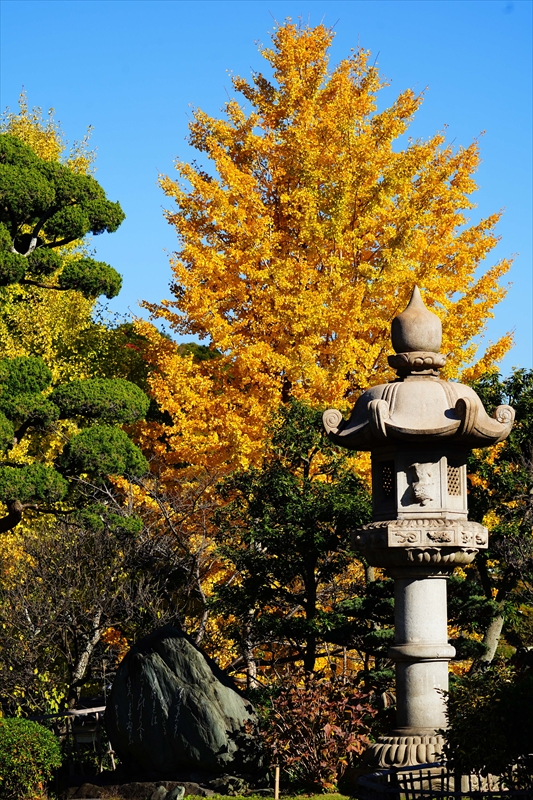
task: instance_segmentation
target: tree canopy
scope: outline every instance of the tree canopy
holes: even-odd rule
[[[423,288],[425,303],[443,319],[443,351],[449,353],[447,377],[454,377],[474,359],[477,338],[505,291],[497,282],[510,266],[506,259],[481,272],[482,263],[496,244],[497,213],[472,225],[469,221],[479,156],[478,142],[457,149],[446,143],[442,131],[424,141],[405,138],[423,98],[408,88],[389,108],[378,110],[378,94],[385,84],[367,51],[360,49],[334,67],[328,65],[333,32],[324,26],[299,26],[289,21],[275,29],[271,46],[261,48],[268,71],[254,73],[251,82],[236,76],[232,80],[237,97],[226,102],[224,119],[215,118],[197,109],[190,124],[189,142],[198,152],[199,163],[175,162],[179,178],[161,177],[162,190],[175,205],[167,211],[167,219],[176,230],[179,248],[171,260],[174,298],[149,309],[178,333],[197,336],[221,355],[209,361],[187,360],[146,325],[141,328],[152,339],[153,393],[175,422],[173,441],[181,461],[206,465],[254,463],[271,412],[291,395],[312,404],[348,407],[366,386],[391,378],[388,362],[390,321],[406,304],[414,283]],[[508,335],[487,350],[466,372],[470,378],[480,374],[509,348],[511,340]]]
[[[84,297],[80,291],[73,290],[57,291],[59,271],[45,281],[23,282],[0,287],[0,353],[5,357],[28,355],[40,356],[52,371],[54,383],[75,378],[102,377],[130,377],[142,383],[147,370],[141,358],[142,339],[133,332],[131,322],[114,319],[96,306],[96,296]],[[0,132],[16,138],[32,150],[41,162],[55,162],[76,176],[85,176],[94,173],[95,152],[90,150],[90,127],[84,137],[69,147],[51,108],[45,116],[39,107],[29,108],[24,91],[19,98],[19,109],[13,112],[8,109],[1,115]],[[90,234],[56,250],[60,256],[62,265],[86,259],[90,256]]]
[[[5,712],[58,711],[64,703],[74,704],[85,686],[111,664],[129,636],[153,627],[154,621],[174,613],[172,603],[158,601],[175,559],[173,552],[160,541],[156,543],[125,500],[133,478],[148,472],[148,463],[123,428],[146,414],[150,402],[142,390],[127,379],[143,385],[147,370],[142,358],[143,341],[130,324],[113,324],[102,310],[94,314],[96,297],[108,288],[119,290],[120,278],[112,268],[88,258],[87,234],[116,229],[123,216],[118,204],[110,203],[90,173],[94,156],[88,149],[88,136],[68,151],[51,111],[45,121],[39,108],[29,111],[23,94],[18,114],[3,114],[1,146],[6,168],[0,174],[6,225],[0,224],[4,239],[3,264],[19,266],[10,277],[17,281],[0,286],[0,449],[0,572],[1,662],[4,677],[1,701]],[[121,476],[123,491],[116,488],[117,476]],[[94,572],[88,580],[87,562]]]
[[[0,285],[28,284],[63,290],[75,289],[87,297],[96,297],[102,294],[110,298],[119,293],[122,279],[113,268],[106,264],[84,256],[65,260],[60,250],[90,233],[95,235],[116,230],[125,217],[119,204],[107,200],[104,191],[92,176],[73,172],[67,165],[43,159],[16,136],[3,132],[0,136]]]
[[[222,483],[220,490],[227,503],[217,514],[217,540],[234,578],[216,588],[217,604],[235,619],[234,631],[252,686],[257,675],[256,652],[261,652],[263,673],[279,663],[302,662],[307,672],[313,672],[317,659],[324,657],[324,642],[354,647],[353,634],[340,605],[361,581],[361,567],[349,553],[349,529],[370,520],[370,498],[366,486],[350,469],[347,457],[328,441],[322,427],[320,413],[293,399],[272,421],[271,440],[260,467],[234,473]]]
[[[473,452],[469,461],[469,502],[471,518],[484,523],[489,529],[489,549],[477,555],[474,573],[479,592],[493,605],[491,617],[484,634],[485,650],[475,668],[491,663],[503,642],[523,652],[533,645],[533,370],[520,369],[504,380],[498,373],[488,373],[474,385],[489,411],[503,403],[509,403],[516,411],[515,423],[508,439],[493,448]]]
[[[47,394],[53,376],[41,358],[29,356],[0,360],[0,450],[4,457],[0,464],[0,498],[7,507],[8,514],[0,519],[0,532],[10,530],[20,522],[25,508],[46,513],[62,513],[53,506],[67,497],[74,506],[84,507],[91,492],[85,491],[83,475],[91,482],[101,483],[111,474],[137,476],[147,472],[148,465],[141,452],[117,424],[132,422],[145,415],[149,400],[137,386],[121,379],[72,381]],[[55,457],[47,452],[47,436],[59,434]],[[75,422],[75,427],[61,424],[63,420]]]

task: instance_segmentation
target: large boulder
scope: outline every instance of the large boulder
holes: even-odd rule
[[[167,626],[144,638],[131,648],[120,665],[108,700],[106,712],[106,727],[112,746],[125,765],[154,772],[170,773],[187,768],[199,768],[214,772],[255,773],[261,768],[261,754],[254,731],[257,720],[253,707],[239,692],[230,678],[180,630]]]

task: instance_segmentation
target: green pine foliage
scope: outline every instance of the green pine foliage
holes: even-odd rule
[[[59,270],[62,264],[61,256],[54,249],[46,249],[43,247],[39,247],[28,255],[28,266],[31,273],[36,276],[43,277],[47,277]]]
[[[64,472],[71,475],[88,474],[95,480],[100,481],[105,480],[107,475],[126,475],[136,477],[148,472],[148,463],[137,446],[133,444],[126,433],[117,427],[106,425],[93,425],[73,437],[67,444],[59,461],[59,465]]]
[[[363,680],[365,686],[381,693],[389,689],[394,680],[393,662],[388,658],[387,651],[394,642],[394,588],[392,579],[372,580],[363,586],[355,587],[352,595],[339,603],[338,610],[345,620],[337,632],[338,642],[355,648],[365,655],[363,672],[359,677]]]
[[[13,503],[30,504],[38,502],[43,502],[47,504],[52,504],[61,500],[66,496],[68,484],[64,477],[52,467],[43,464],[33,463],[18,467],[0,466],[0,497],[7,506]]]
[[[180,355],[187,356],[192,355],[194,361],[198,362],[203,361],[207,361],[215,358],[219,358],[221,354],[219,350],[211,348],[206,345],[202,345],[195,342],[187,342],[179,345],[178,348]]]
[[[94,503],[81,477],[87,475],[95,486],[104,487],[110,475],[140,476],[148,471],[148,464],[141,451],[118,425],[134,422],[146,415],[150,401],[140,388],[127,380],[98,378],[76,381],[59,386],[50,392],[52,373],[39,357],[31,356],[0,360],[0,447],[5,457],[0,463],[0,500],[7,506],[8,514],[0,520],[0,530],[4,532],[14,527],[22,518],[25,507],[48,513],[55,513],[54,504],[67,499],[78,510]],[[59,432],[65,438],[66,430],[59,427],[61,420],[74,420],[79,431],[71,431],[61,453],[53,464],[43,461],[44,448],[39,445],[42,439]],[[26,459],[10,460],[11,452],[24,437],[29,437],[31,446]]]
[[[492,615],[503,617],[502,641],[520,650],[533,647],[533,632],[531,625],[525,624],[533,613],[533,474],[533,370],[518,369],[505,379],[494,372],[486,375],[473,385],[489,412],[501,404],[509,404],[516,410],[515,422],[508,438],[499,448],[496,458],[487,457],[487,451],[474,451],[469,460],[469,472],[475,476],[469,488],[469,516],[476,521],[490,520],[489,549],[478,554],[475,564],[478,594],[484,594],[487,601],[491,605]]]
[[[71,381],[56,388],[50,396],[50,400],[60,409],[60,418],[79,418],[97,420],[104,422],[127,424],[145,416],[149,406],[149,400],[142,390],[128,381],[118,378],[95,378],[79,381]]]
[[[114,298],[121,290],[122,280],[119,274],[105,263],[88,258],[84,258],[77,261],[66,264],[58,280],[59,286],[63,289],[70,289],[80,291],[85,297],[96,297],[103,294],[108,298]]]
[[[9,421],[4,413],[0,411],[0,451],[5,452],[12,446],[14,437],[14,427],[13,423]]]
[[[41,159],[17,137],[4,133],[0,137],[0,287],[15,284],[32,284],[40,286],[43,278],[52,279],[47,288],[78,290],[86,297],[93,298],[102,295],[111,298],[117,296],[121,286],[121,276],[108,264],[85,257],[64,261],[61,249],[80,240],[89,233],[115,232],[125,217],[119,204],[107,200],[104,190],[92,176],[73,172],[67,165]]]
[[[22,356],[13,358],[5,358],[0,361],[0,398],[10,400],[14,395],[27,394],[35,394],[44,390],[51,384],[52,374],[50,370],[41,358],[33,356]]]
[[[11,399],[7,397],[0,399],[0,406],[7,417],[13,421],[16,425],[21,425],[25,422],[35,428],[41,428],[45,429],[49,427],[51,423],[58,419],[58,407],[41,395],[28,393],[14,395]]]
[[[242,646],[272,653],[270,664],[274,663],[277,654],[301,663],[311,673],[324,642],[338,643],[348,620],[336,603],[344,592],[338,583],[354,555],[349,553],[350,529],[370,519],[370,496],[363,483],[348,466],[346,455],[328,441],[321,424],[321,412],[292,399],[273,420],[271,441],[261,467],[234,473],[220,487],[223,498],[228,501],[218,516],[220,554],[234,566],[240,580],[223,584],[217,591],[217,605],[236,617],[234,636],[242,641]]]
[[[450,575],[447,586],[448,592],[448,619],[449,625],[459,630],[457,635],[449,639],[450,643],[456,650],[455,661],[480,658],[485,651],[485,647],[479,636],[487,627],[491,619],[497,610],[497,604],[494,600],[487,598],[478,580],[474,568],[466,571],[466,577],[454,574]]]

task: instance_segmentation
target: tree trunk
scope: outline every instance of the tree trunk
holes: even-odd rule
[[[498,608],[491,620],[485,633],[483,640],[486,649],[484,654],[473,662],[469,672],[474,673],[490,665],[494,658],[498,645],[505,620],[504,609],[504,600],[511,585],[509,579],[505,580],[506,575],[498,590],[496,597]],[[487,566],[486,554],[485,557],[480,557],[476,563],[481,582],[486,596],[490,600],[493,596],[493,587]]]
[[[0,534],[11,530],[21,521],[23,512],[23,507],[19,500],[16,500],[11,502],[7,503],[8,514],[0,519]]]
[[[317,606],[316,558],[313,556],[307,560],[305,578],[306,596],[305,607],[306,619],[308,623],[313,622],[316,616]],[[306,673],[313,673],[316,659],[317,641],[316,634],[310,632],[307,636],[305,646],[305,650],[303,662],[304,669]]]
[[[102,616],[102,610],[98,609],[95,613],[92,621],[93,627],[92,633],[88,636],[84,647],[76,663],[72,672],[71,685],[70,683],[68,698],[68,708],[74,708],[79,698],[79,689],[83,683],[90,659],[94,650],[100,639],[102,634],[100,623]]]
[[[196,591],[197,591],[202,603],[203,609],[199,626],[195,638],[196,645],[200,646],[201,643],[204,637],[210,613],[207,602],[207,599],[202,586],[200,571],[200,565],[199,558],[196,558],[195,569]]]
[[[252,689],[259,688],[260,684],[257,679],[257,662],[256,664],[252,635],[254,612],[252,608],[248,613],[248,617],[243,627],[242,644],[242,652],[246,667],[246,672],[247,688]]]
[[[472,672],[475,672],[481,668],[488,666],[493,661],[498,645],[505,620],[503,604],[501,604],[499,612],[491,620],[483,639],[483,643],[486,648],[485,652],[472,666]]]

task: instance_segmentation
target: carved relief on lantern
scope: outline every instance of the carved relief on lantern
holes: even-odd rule
[[[466,454],[454,451],[444,453],[420,448],[397,452],[396,448],[376,450],[372,454],[373,519],[391,519],[415,516],[442,516],[451,518],[467,516]]]

